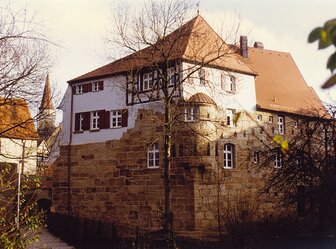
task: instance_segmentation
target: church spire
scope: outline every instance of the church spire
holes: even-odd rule
[[[49,76],[49,74],[47,74],[43,95],[40,107],[39,108],[40,111],[42,111],[46,109],[53,110],[54,108],[54,106],[52,102],[51,91]]]

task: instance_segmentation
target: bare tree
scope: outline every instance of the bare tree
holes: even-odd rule
[[[195,125],[188,123],[186,119],[202,121],[197,109],[185,111],[181,93],[183,85],[193,85],[192,80],[199,80],[203,86],[209,86],[210,91],[217,91],[213,81],[206,79],[204,67],[217,68],[240,60],[235,44],[231,46],[227,45],[224,38],[204,27],[204,20],[197,16],[195,1],[173,0],[164,1],[147,1],[139,12],[129,12],[129,8],[116,9],[113,21],[113,27],[107,39],[110,46],[115,51],[120,51],[124,54],[130,54],[120,60],[129,64],[129,73],[127,77],[127,84],[119,86],[126,90],[127,105],[132,105],[148,103],[163,103],[163,119],[162,123],[164,136],[164,170],[163,174],[164,196],[164,213],[163,230],[169,233],[172,229],[170,168],[172,145],[172,139],[175,133],[181,127],[195,131]],[[200,136],[209,139],[213,139],[220,133],[218,129],[225,120],[210,121],[206,114],[201,125],[208,128],[202,132],[194,133],[195,137]],[[140,80],[139,73],[148,72],[146,81]],[[192,21],[185,23],[193,17]],[[194,94],[190,91],[189,95]]]

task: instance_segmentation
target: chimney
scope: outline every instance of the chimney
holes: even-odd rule
[[[248,51],[247,40],[247,36],[240,36],[240,47],[241,55],[245,58],[249,57],[248,56]]]
[[[254,48],[264,49],[264,46],[262,42],[257,42],[257,40],[254,44]]]

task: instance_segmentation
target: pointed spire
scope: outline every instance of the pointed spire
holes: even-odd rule
[[[49,75],[48,73],[46,78],[45,85],[45,86],[42,99],[41,104],[39,108],[40,111],[47,109],[54,109],[54,106],[52,102],[51,91],[50,83],[49,79]]]

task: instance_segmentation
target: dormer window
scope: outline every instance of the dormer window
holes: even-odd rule
[[[76,91],[76,94],[82,94],[83,92],[83,85],[76,85],[76,89],[75,87]]]

